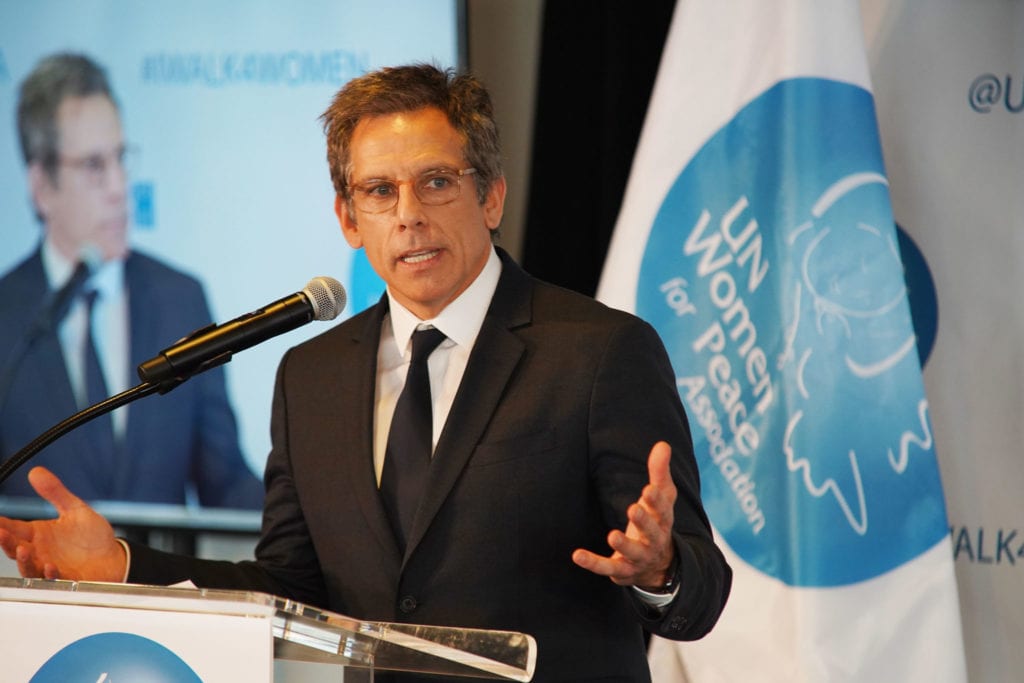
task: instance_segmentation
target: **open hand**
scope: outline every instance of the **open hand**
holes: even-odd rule
[[[670,473],[671,447],[665,442],[658,442],[651,450],[648,460],[649,483],[643,490],[639,499],[627,509],[628,524],[625,531],[613,530],[608,534],[608,543],[614,552],[608,558],[583,549],[577,549],[572,556],[573,561],[581,567],[597,574],[607,576],[616,584],[656,589],[664,584],[674,556],[672,533],[674,518],[674,503],[678,494]]]
[[[34,467],[28,474],[29,482],[39,495],[53,505],[59,516],[54,520],[21,521],[0,517],[0,547],[8,557],[15,560],[20,574],[27,578],[37,578],[116,582],[123,581],[127,567],[127,558],[123,547],[115,539],[112,527],[106,520],[64,486],[54,474],[42,467]]]

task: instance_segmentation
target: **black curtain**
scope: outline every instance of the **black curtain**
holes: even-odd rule
[[[532,160],[522,261],[526,270],[539,278],[592,296],[595,292],[624,191],[676,0],[645,0],[636,3],[617,0],[548,0],[544,7]]]

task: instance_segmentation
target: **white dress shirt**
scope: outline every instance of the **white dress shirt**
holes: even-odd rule
[[[129,347],[128,296],[124,283],[124,262],[119,260],[102,263],[90,277],[83,290],[94,289],[99,293],[93,307],[93,336],[108,391],[112,396],[128,388],[129,374]],[[81,409],[87,408],[83,355],[85,336],[88,330],[88,308],[81,297],[76,297],[57,330],[67,372],[77,406]],[[47,238],[41,248],[42,263],[50,290],[55,292],[69,280],[77,264],[64,258]],[[116,438],[123,437],[126,425],[127,407],[123,407],[111,413]]]
[[[377,357],[376,391],[374,429],[374,464],[379,487],[389,431],[396,404],[403,388],[411,359],[411,338],[416,328],[435,327],[448,337],[428,358],[428,371],[430,378],[433,416],[432,445],[436,447],[460,384],[471,352],[493,296],[501,273],[501,262],[492,246],[486,265],[473,283],[435,318],[422,321],[394,299],[388,290],[389,313],[383,321]]]

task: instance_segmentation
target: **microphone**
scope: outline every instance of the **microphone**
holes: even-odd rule
[[[37,336],[57,327],[67,314],[73,301],[81,292],[83,285],[102,263],[99,253],[93,248],[83,248],[78,262],[70,277],[61,288],[53,293],[47,298],[39,311],[30,328],[29,338],[33,340]]]
[[[0,409],[4,405],[20,363],[41,337],[57,328],[68,312],[72,304],[93,272],[103,263],[97,249],[87,247],[82,249],[80,259],[68,280],[59,289],[46,296],[30,323],[26,326],[25,331],[13,346],[7,356],[0,365]]]
[[[344,309],[347,297],[343,286],[335,279],[321,276],[311,279],[303,290],[219,326],[212,324],[194,332],[138,366],[138,375],[143,382],[162,385],[162,394],[194,375],[229,361],[234,353],[251,347],[272,337],[294,329],[315,320],[332,320]]]

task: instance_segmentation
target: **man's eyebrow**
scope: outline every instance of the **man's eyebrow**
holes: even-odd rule
[[[415,172],[412,177],[418,177],[428,173],[444,171],[458,173],[458,164],[454,164],[439,162],[434,164],[428,165]],[[361,184],[370,181],[386,181],[393,182],[397,179],[393,176],[383,175],[370,175],[357,181],[353,175],[351,182],[354,184]]]
[[[366,178],[358,180],[354,179],[351,181],[353,185],[357,185],[364,184],[370,182],[382,182],[380,181],[392,182],[395,180],[389,177],[383,176],[371,176]]]

